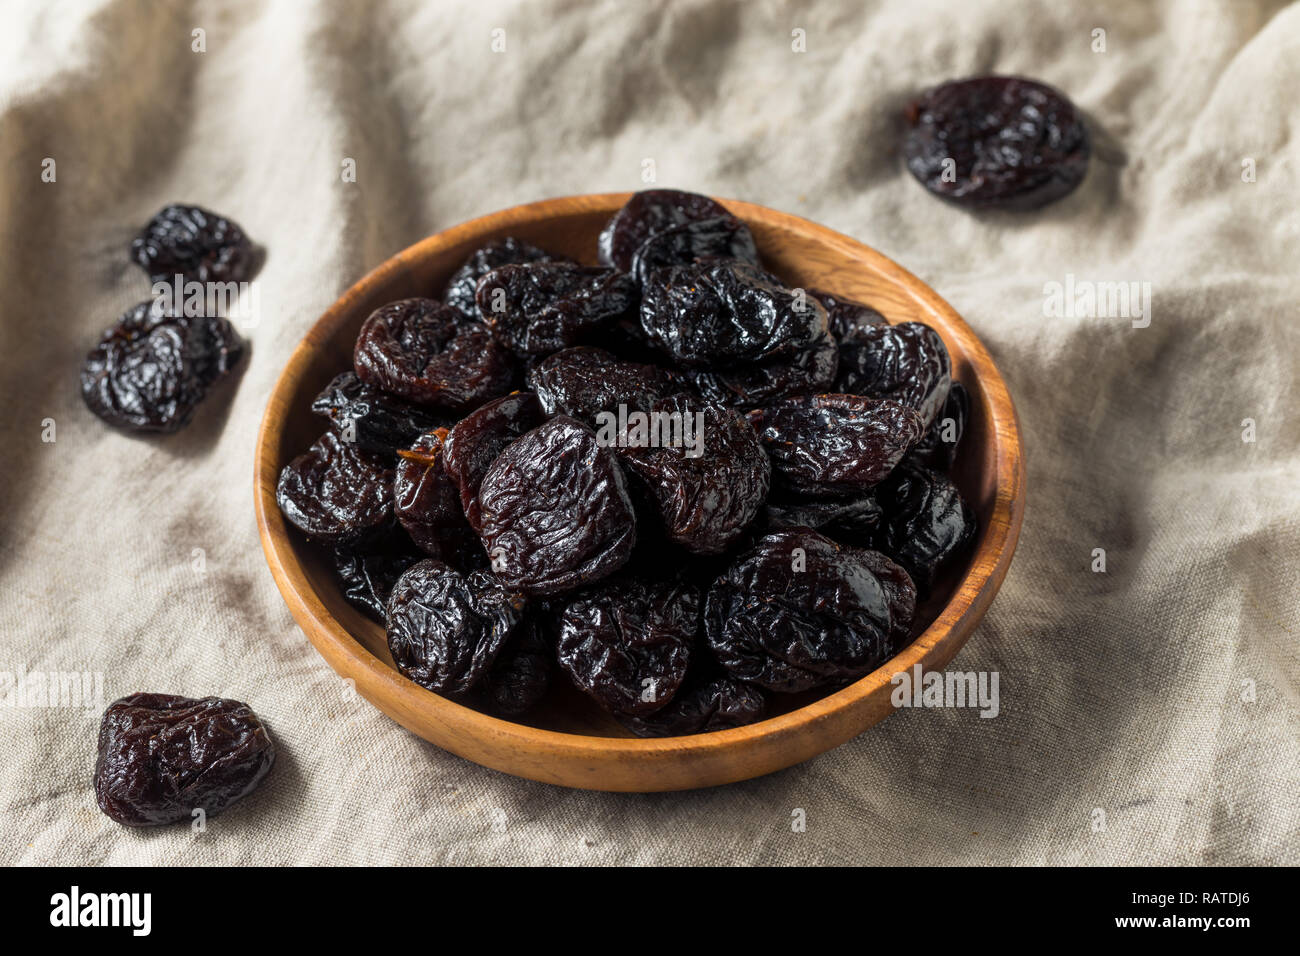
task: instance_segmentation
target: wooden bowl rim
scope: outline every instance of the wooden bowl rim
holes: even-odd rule
[[[801,708],[742,727],[694,735],[661,738],[601,737],[531,727],[478,712],[418,686],[372,654],[335,619],[314,592],[291,548],[290,532],[274,498],[279,466],[275,456],[283,433],[283,419],[272,414],[280,397],[292,393],[310,366],[319,343],[328,338],[370,288],[410,268],[410,263],[475,237],[563,215],[604,210],[612,215],[633,193],[623,192],[564,196],[522,204],[463,222],[419,241],[381,263],[356,282],[315,322],[295,349],[272,389],[258,434],[254,472],[255,509],[262,546],[277,587],[306,636],[338,674],[355,679],[358,692],[379,706],[376,697],[385,697],[407,712],[422,711],[433,719],[477,736],[526,749],[544,748],[558,757],[681,756],[742,747],[754,739],[797,734],[887,687],[896,673],[908,672],[942,644],[955,640],[963,644],[1005,576],[1015,549],[1023,513],[1025,476],[1017,413],[999,371],[978,336],[935,291],[894,261],[857,240],[801,217],[744,201],[717,199],[743,221],[761,221],[841,249],[853,258],[869,260],[878,271],[896,281],[926,308],[944,318],[944,333],[959,340],[985,393],[995,441],[996,478],[993,512],[986,535],[970,558],[970,566],[937,618],[904,650],[855,683]],[[390,716],[419,733],[397,715]]]

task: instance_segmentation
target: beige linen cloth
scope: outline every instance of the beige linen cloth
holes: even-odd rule
[[[139,689],[249,700],[279,741],[279,763],[260,790],[199,833],[184,825],[141,833],[119,827],[98,812],[90,786],[100,706],[0,707],[0,860],[13,863],[694,863],[1155,864],[1300,863],[1300,568],[1300,308],[1300,7],[1273,2],[1031,3],[846,2],[806,8],[754,2],[579,3],[39,3],[8,5],[0,37],[0,295],[3,299],[0,672],[101,675],[104,703]],[[1000,715],[958,709],[904,710],[835,751],[764,779],[692,794],[616,795],[564,790],[482,769],[423,742],[344,690],[292,621],[263,561],[252,510],[253,439],[272,383],[308,326],[351,282],[410,242],[477,215],[548,196],[640,188],[648,159],[659,183],[758,202],[824,223],[884,251],[939,290],[988,344],[1020,409],[1030,496],[1018,553],[999,597],[953,667],[1000,674]],[[78,364],[103,328],[148,292],[147,279],[126,257],[130,236],[165,202],[194,201],[235,217],[267,250],[249,359],[235,387],[219,391],[180,435],[140,440],[111,430],[85,410],[77,391]],[[895,118],[911,92],[947,78],[989,72],[1023,72],[1065,89],[1090,116],[1097,149],[1086,180],[1074,195],[1038,213],[972,215],[931,198],[900,165]],[[1045,287],[1072,281],[1150,283],[1149,326],[1126,315],[1049,315]]]

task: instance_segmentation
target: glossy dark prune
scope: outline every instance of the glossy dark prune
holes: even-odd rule
[[[216,383],[227,376],[242,357],[246,345],[228,321],[220,317],[167,315],[150,300],[135,305],[104,333],[96,347],[87,355],[80,373],[81,394],[90,411],[109,424],[133,432],[173,433],[189,423],[198,405]]]
[[[514,237],[507,237],[493,241],[476,250],[449,280],[442,297],[443,302],[472,318],[479,317],[475,294],[478,280],[494,269],[504,265],[543,261],[571,261],[566,257],[555,255]]]
[[[680,394],[655,403],[645,435],[631,428],[618,436],[620,457],[651,501],[669,541],[697,554],[717,554],[733,544],[755,517],[768,495],[772,468],[755,431],[738,411]]]
[[[598,238],[598,257],[601,264],[627,272],[632,271],[635,257],[645,242],[657,234],[689,222],[729,217],[727,210],[708,196],[667,188],[637,192],[607,223]]]
[[[827,310],[829,328],[835,339],[841,340],[864,327],[888,325],[887,321],[881,313],[867,304],[819,290],[809,290],[809,294],[815,297]]]
[[[764,526],[771,530],[799,527],[811,528],[842,543],[853,544],[863,543],[868,540],[878,526],[883,516],[883,509],[869,492],[854,498],[825,500],[800,500],[784,502],[768,501],[763,513]]]
[[[902,150],[910,171],[932,194],[963,206],[1034,209],[1061,198],[1075,189],[1085,177],[1090,153],[1089,132],[1080,114],[1064,94],[1042,83],[1014,76],[985,76],[945,83],[921,94],[904,110],[908,130]]]
[[[843,683],[865,675],[885,659],[891,645],[891,636],[902,626],[892,618],[890,593],[858,549],[840,545],[809,529],[791,529],[765,535],[754,548],[739,557],[711,587],[706,598],[705,629],[708,643],[719,663],[736,679],[785,693]]]
[[[915,614],[918,592],[915,584],[906,570],[883,553],[867,548],[858,548],[855,553],[876,576],[883,586],[889,606],[892,627],[889,633],[889,653],[895,653],[908,643]]]
[[[387,599],[396,580],[412,565],[426,556],[410,544],[400,541],[386,542],[360,550],[336,548],[333,553],[335,571],[343,588],[344,597],[352,604],[380,623],[385,623]]]
[[[255,789],[273,766],[276,749],[259,717],[243,702],[212,697],[195,699],[163,694],[137,693],[113,702],[105,712],[98,735],[98,754],[94,774],[94,788],[99,808],[114,821],[127,826],[150,826],[191,820],[197,809],[209,816],[218,814]]]
[[[917,412],[896,402],[857,395],[825,394],[788,399],[762,409],[756,428],[772,463],[773,481],[787,494],[812,498],[859,497],[885,478],[922,436],[924,429]]]
[[[460,311],[430,299],[413,298],[390,303],[371,314],[362,325],[353,353],[356,374],[362,382],[417,404],[456,411],[467,411],[511,390],[518,374],[517,363],[511,354],[495,342],[484,324],[467,319]]]
[[[177,273],[194,282],[240,282],[250,279],[257,266],[258,255],[253,245],[239,225],[229,219],[197,206],[174,204],[165,207],[153,217],[131,244],[131,258],[143,268],[153,282],[173,282]]]
[[[360,448],[382,454],[395,454],[398,449],[407,447],[423,433],[452,424],[448,415],[407,402],[360,381],[352,370],[337,375],[313,401],[312,411],[329,419],[332,429],[346,441],[351,440]]]
[[[534,391],[546,415],[566,414],[596,428],[598,414],[604,410],[617,415],[620,405],[630,411],[649,411],[655,402],[676,390],[673,377],[665,370],[653,365],[623,361],[601,348],[575,347],[548,356],[531,369],[526,382]]]
[[[429,558],[412,566],[395,582],[387,603],[387,635],[389,650],[400,673],[433,692],[455,697],[469,693],[489,671],[506,643],[523,622],[524,596],[506,589],[489,571],[476,571],[465,575],[441,560]]]
[[[615,715],[621,724],[641,737],[681,736],[735,728],[756,722],[764,716],[768,700],[761,689],[722,674],[707,680],[693,681],[691,675],[670,703],[652,714],[644,716]]]
[[[829,333],[822,336],[791,360],[739,365],[719,370],[689,370],[684,376],[702,397],[717,403],[749,408],[789,397],[825,391],[833,386],[838,366],[839,349],[834,338]]]
[[[951,362],[941,337],[930,327],[921,323],[909,322],[896,325],[862,326],[841,338],[839,365],[835,386],[837,392],[894,400],[919,412],[926,429],[933,424],[947,396],[951,381]]]
[[[450,430],[443,451],[444,467],[458,487],[463,511],[470,526],[477,531],[481,531],[481,519],[478,495],[484,475],[503,450],[518,438],[541,424],[546,419],[536,395],[531,392],[516,392],[485,404],[468,415]]]
[[[475,691],[476,702],[493,714],[508,717],[519,716],[533,709],[546,695],[550,687],[553,669],[554,651],[539,621],[529,618],[514,631]]]
[[[455,565],[462,564],[462,555],[478,545],[477,536],[470,527],[463,513],[458,487],[444,466],[447,429],[439,428],[420,436],[410,447],[399,451],[393,486],[394,510],[396,517],[413,542],[426,553]]]
[[[699,258],[719,258],[743,260],[756,266],[760,264],[757,248],[749,227],[733,216],[727,215],[714,218],[685,222],[656,233],[643,243],[634,255],[631,272],[641,284],[652,271],[662,268],[692,263]]]
[[[692,585],[676,582],[651,582],[639,579],[623,579],[595,588],[571,601],[562,614],[557,649],[558,662],[577,687],[610,712],[625,715],[651,714],[671,701],[686,677],[693,646],[700,629],[700,592]]]
[[[552,594],[584,586],[609,575],[626,563],[636,542],[635,518],[624,475],[612,449],[600,446],[594,433],[586,426],[567,416],[557,416],[510,444],[490,466],[479,487],[480,534],[495,573],[509,587],[535,594]]]
[[[648,276],[642,289],[641,320],[648,339],[686,368],[698,368],[795,359],[828,332],[825,308],[814,298],[784,287],[777,278],[756,267],[738,260],[708,260],[657,270]]]
[[[907,461],[944,471],[951,468],[955,460],[958,447],[970,416],[970,394],[962,384],[954,381],[951,385],[946,399],[934,423],[909,454]]]
[[[941,473],[928,468],[903,466],[896,470],[877,490],[876,495],[884,510],[885,517],[874,539],[875,547],[903,566],[912,578],[921,597],[928,596],[939,572],[960,554],[974,538],[977,526],[974,513],[951,480]]]
[[[374,538],[393,524],[393,468],[382,458],[344,442],[333,432],[326,432],[308,451],[294,459],[282,469],[277,486],[277,502],[286,519],[310,538],[321,543],[345,546],[358,545]]]
[[[480,313],[498,341],[519,355],[542,355],[580,344],[583,337],[634,312],[638,301],[637,285],[630,277],[611,269],[551,261],[501,266],[482,277],[477,286],[476,299]]]

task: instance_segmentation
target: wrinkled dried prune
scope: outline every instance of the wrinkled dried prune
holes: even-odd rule
[[[721,258],[742,260],[756,266],[760,264],[757,248],[748,226],[735,217],[728,215],[708,219],[685,222],[656,233],[644,242],[634,255],[631,272],[641,284],[656,269],[691,263],[698,258]]]
[[[570,261],[567,257],[555,255],[514,237],[506,237],[494,241],[476,250],[460,268],[450,277],[442,298],[444,303],[457,309],[467,316],[475,318],[479,316],[475,295],[478,280],[492,270],[504,265],[541,261]]]
[[[524,602],[522,595],[507,590],[489,571],[476,571],[465,575],[441,560],[429,558],[412,566],[395,582],[387,603],[387,631],[389,650],[401,674],[429,690],[450,696],[466,695],[487,674],[510,637],[522,625]]]
[[[458,487],[444,466],[447,429],[439,428],[420,436],[410,447],[399,451],[393,486],[394,510],[397,518],[413,542],[429,555],[440,558],[454,565],[462,565],[466,554],[479,547],[477,536],[470,527],[463,514]]]
[[[1064,94],[1042,83],[1014,76],[985,76],[945,83],[921,94],[904,111],[908,130],[902,149],[910,172],[933,194],[963,206],[1034,209],[1056,200],[1073,191],[1085,177],[1090,153],[1089,132],[1080,114]]]
[[[373,312],[362,325],[354,349],[355,372],[361,381],[417,404],[465,412],[511,390],[519,371],[512,355],[495,342],[485,325],[468,319],[458,310],[429,299],[413,298],[390,303]]]
[[[412,565],[425,557],[423,553],[400,539],[396,541],[386,541],[370,548],[359,550],[336,548],[333,553],[334,565],[346,599],[378,622],[385,623],[387,598],[396,580]]]
[[[762,410],[757,429],[772,463],[773,481],[789,494],[812,498],[857,497],[885,478],[922,436],[924,429],[918,413],[896,402],[857,395],[822,394],[784,400]]]
[[[965,549],[975,535],[976,521],[974,513],[951,480],[941,473],[928,468],[903,466],[897,469],[875,492],[885,512],[885,517],[875,537],[875,547],[905,567],[914,582],[922,599],[930,594],[938,572]]]
[[[146,272],[153,282],[172,282],[177,273],[194,282],[240,282],[250,279],[257,266],[258,253],[240,226],[231,220],[197,206],[175,204],[164,207],[153,217],[131,244],[131,256]]]
[[[954,381],[951,385],[946,399],[934,423],[909,454],[908,461],[941,470],[949,470],[955,461],[958,446],[970,417],[970,394],[962,384]]]
[[[397,450],[408,446],[423,433],[452,424],[447,414],[421,407],[400,399],[360,381],[352,370],[337,375],[313,401],[312,411],[329,419],[332,428],[345,440],[351,439],[360,448],[382,454],[395,454]]]
[[[805,527],[818,531],[842,543],[854,544],[865,543],[875,531],[883,516],[883,509],[870,493],[853,498],[837,500],[801,500],[789,502],[768,501],[764,509],[764,526],[769,529]]]
[[[634,257],[643,244],[657,234],[689,222],[730,217],[725,208],[710,198],[699,194],[669,189],[657,189],[636,193],[607,223],[598,240],[598,256],[601,264],[614,267],[624,272],[632,271]]]
[[[909,322],[896,325],[862,326],[841,338],[839,368],[836,378],[836,392],[894,400],[916,410],[920,415],[926,428],[933,424],[946,398],[951,382],[951,364],[947,350],[937,332],[922,323]]]
[[[383,458],[344,442],[333,432],[327,432],[307,451],[282,468],[277,487],[277,501],[284,517],[310,538],[321,543],[345,546],[358,545],[375,538],[393,524],[393,469]]]
[[[704,619],[707,640],[719,663],[737,679],[780,692],[793,692],[850,681],[872,671],[887,655],[898,624],[892,619],[890,593],[858,549],[840,545],[809,529],[792,529],[768,534],[742,556],[714,583],[707,594]]]
[[[531,710],[544,698],[550,686],[553,667],[554,651],[545,634],[541,623],[535,619],[527,618],[510,637],[476,690],[477,699],[489,712],[502,716],[518,716]]]
[[[632,716],[652,713],[671,701],[686,677],[693,646],[700,629],[700,594],[693,585],[677,582],[654,582],[626,578],[595,588],[571,601],[562,614],[557,650],[558,662],[577,687],[610,712]]]
[[[634,312],[638,301],[636,284],[630,277],[611,269],[550,261],[501,266],[483,276],[478,283],[476,297],[480,313],[498,341],[520,355],[541,355],[580,344],[583,337]]]
[[[793,360],[824,336],[828,330],[825,308],[815,298],[784,287],[777,278],[752,265],[741,261],[708,259],[651,272],[644,283],[641,310],[642,325],[650,341],[686,367],[705,368],[755,362]]]
[[[857,548],[855,553],[881,582],[889,605],[892,626],[889,635],[889,653],[895,653],[908,642],[915,613],[918,594],[915,584],[906,570],[881,552],[866,548]]]
[[[259,717],[243,702],[212,697],[197,699],[154,693],[138,693],[115,701],[106,710],[99,731],[94,787],[99,808],[114,821],[129,826],[150,826],[190,820],[197,809],[210,816],[219,813],[252,791],[269,772],[276,756],[275,747]]]
[[[834,338],[828,332],[803,350],[792,360],[734,366],[719,370],[691,370],[684,375],[700,395],[714,402],[749,408],[793,396],[826,391],[834,382],[838,365],[839,349]]]
[[[557,416],[512,443],[500,454],[484,476],[479,491],[481,537],[497,576],[508,586],[536,594],[551,594],[578,588],[611,574],[628,561],[636,539],[635,518],[624,475],[612,449],[600,446],[594,432],[569,416]]]
[[[736,410],[678,394],[655,403],[645,429],[630,427],[618,437],[621,459],[653,503],[668,540],[700,555],[720,553],[737,540],[757,514],[769,491],[771,465],[749,421]]]
[[[546,414],[566,414],[597,428],[597,413],[608,411],[617,415],[620,405],[631,411],[649,411],[655,402],[675,390],[672,374],[657,366],[621,360],[601,348],[576,347],[551,354],[537,364],[528,374],[527,383],[535,392]]]
[[[808,290],[827,310],[829,329],[836,339],[841,340],[859,329],[870,326],[888,325],[887,321],[881,313],[869,305],[820,290]]]
[[[471,527],[477,531],[482,531],[478,494],[484,475],[502,451],[519,437],[541,424],[545,417],[536,395],[531,392],[517,392],[485,404],[468,415],[450,430],[443,451],[444,467],[458,487],[463,511]]]
[[[81,394],[89,409],[108,424],[130,431],[172,433],[186,425],[211,387],[229,374],[242,357],[246,345],[227,319],[210,316],[167,315],[150,300],[135,305],[104,333],[99,343],[86,357],[80,375]]]
[[[615,715],[621,724],[641,737],[680,736],[729,729],[750,724],[763,718],[767,702],[764,693],[758,687],[740,682],[724,673],[707,680],[696,680],[689,674],[686,682],[670,703],[652,714],[644,716]]]

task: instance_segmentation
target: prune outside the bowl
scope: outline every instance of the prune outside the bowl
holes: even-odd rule
[[[666,706],[649,715],[637,716],[619,714],[615,716],[621,724],[641,737],[681,736],[729,729],[750,724],[762,719],[767,705],[766,695],[758,687],[743,683],[723,673],[706,680],[696,680],[689,673],[686,683]]]
[[[375,538],[393,524],[393,468],[382,457],[361,450],[343,441],[332,431],[321,436],[308,451],[297,457],[282,469],[277,486],[277,502],[286,519],[311,539],[320,543],[343,546],[359,545]]]
[[[959,444],[970,416],[970,394],[962,384],[955,381],[951,384],[947,398],[934,423],[909,454],[907,461],[944,471],[951,468],[955,460]]]
[[[684,375],[700,395],[717,403],[749,408],[788,397],[826,391],[833,385],[838,367],[839,348],[834,338],[827,332],[796,355],[794,359],[744,364],[716,370],[690,370]]]
[[[636,193],[610,220],[601,232],[598,241],[598,258],[602,265],[611,266],[625,272],[632,272],[634,257],[644,243],[658,233],[690,222],[730,216],[725,208],[707,196],[678,190],[656,189]]]
[[[894,400],[919,412],[926,429],[933,424],[947,396],[951,381],[951,362],[946,348],[937,332],[923,323],[910,322],[893,325],[860,327],[841,339],[836,392]]]
[[[683,683],[700,626],[700,594],[693,585],[679,582],[653,582],[640,579],[623,579],[595,587],[571,601],[562,614],[557,650],[558,662],[577,687],[611,713],[644,716],[668,704]]]
[[[902,150],[910,172],[933,194],[962,206],[982,208],[1035,209],[1061,198],[1077,188],[1086,173],[1090,152],[1089,132],[1077,109],[1064,94],[1044,84],[1015,76],[984,76],[944,83],[921,94],[905,108],[906,133]]]
[[[519,355],[542,355],[581,344],[583,337],[595,333],[602,327],[634,313],[638,299],[636,284],[629,276],[611,269],[551,261],[501,266],[482,277],[477,286],[476,299],[480,313],[498,341]]]
[[[923,598],[930,594],[938,573],[967,547],[974,538],[977,526],[974,512],[962,497],[955,484],[944,474],[924,467],[903,466],[897,469],[875,492],[886,515],[875,537],[875,547],[903,566],[916,584],[919,595]]]
[[[407,447],[423,433],[452,424],[449,414],[415,405],[361,382],[353,371],[346,371],[335,377],[312,402],[312,411],[327,418],[332,428],[346,441],[350,440],[364,450],[390,455],[396,454],[397,449]]]
[[[771,479],[771,465],[749,421],[736,410],[678,394],[655,403],[645,437],[631,429],[619,437],[621,459],[650,499],[668,540],[699,555],[720,553],[736,541],[753,520],[766,499]]]
[[[429,555],[458,566],[462,555],[477,543],[477,537],[466,521],[462,509],[458,487],[444,466],[445,446],[448,430],[439,428],[420,436],[410,447],[399,451],[393,486],[394,510],[398,520],[413,542]]]
[[[523,620],[524,596],[508,590],[487,570],[463,574],[443,561],[430,558],[413,565],[395,582],[387,603],[387,635],[389,648],[398,670],[412,681],[439,694],[455,697],[467,694],[483,679]]]
[[[481,518],[478,494],[483,478],[494,461],[508,445],[543,422],[545,417],[536,395],[531,392],[516,392],[487,403],[465,417],[449,431],[443,451],[444,467],[458,487],[463,511],[471,527],[481,532]]]
[[[766,534],[751,550],[739,556],[709,590],[705,607],[705,627],[708,643],[719,663],[735,678],[778,692],[789,693],[848,682],[869,672],[885,659],[900,623],[892,619],[890,593],[859,549],[841,545],[809,529],[792,529]]]
[[[335,548],[333,552],[334,566],[346,600],[380,623],[385,623],[387,599],[396,580],[411,566],[427,556],[410,544],[399,539],[387,540],[363,549]]]
[[[527,383],[535,392],[546,415],[566,414],[596,428],[598,413],[609,412],[617,415],[620,405],[628,410],[648,412],[656,401],[677,390],[673,376],[658,366],[621,360],[603,349],[588,347],[576,347],[551,354],[534,366],[528,374]]]
[[[514,237],[505,237],[493,241],[474,251],[467,260],[450,278],[442,296],[444,303],[473,318],[479,317],[475,294],[478,280],[494,269],[504,265],[541,261],[571,261],[566,257],[553,254]]]
[[[86,358],[80,373],[81,394],[89,409],[108,424],[133,432],[173,433],[189,423],[195,410],[212,386],[229,374],[246,350],[243,340],[226,319],[213,316],[190,316],[167,314],[152,301],[144,301],[129,309],[103,336]]]
[[[641,321],[649,341],[688,369],[795,359],[828,332],[825,308],[813,297],[784,287],[777,278],[750,264],[734,260],[708,260],[656,270],[648,275],[642,290]]]
[[[159,211],[131,243],[131,258],[143,268],[153,282],[172,282],[177,273],[194,282],[240,282],[250,279],[257,266],[257,251],[240,226],[227,218],[197,206],[172,203]]]
[[[924,429],[919,415],[909,407],[886,399],[874,399],[859,395],[821,394],[785,400],[762,409],[758,431],[772,464],[773,480],[787,494],[810,498],[859,497],[885,478],[922,436]]]
[[[197,809],[210,816],[221,812],[253,790],[269,772],[275,760],[275,747],[259,717],[243,702],[212,697],[197,699],[154,693],[137,693],[116,701],[107,708],[99,729],[94,788],[99,808],[114,821],[127,826],[150,826],[191,820]]]
[[[635,518],[624,475],[613,450],[600,445],[593,431],[569,416],[556,416],[509,445],[490,466],[479,489],[481,537],[496,575],[509,587],[535,594],[550,594],[577,589],[609,575],[626,563],[636,542]]]
[[[758,267],[760,263],[757,247],[748,226],[733,216],[727,215],[708,219],[688,221],[656,233],[644,242],[634,256],[631,272],[641,284],[652,271],[669,266],[688,264],[699,258],[721,258],[742,260]]]
[[[355,371],[361,381],[412,402],[434,408],[465,412],[511,390],[518,374],[517,362],[508,351],[497,344],[485,326],[467,318],[458,310],[429,299],[413,298],[390,303],[373,312],[363,323],[354,350]]]

